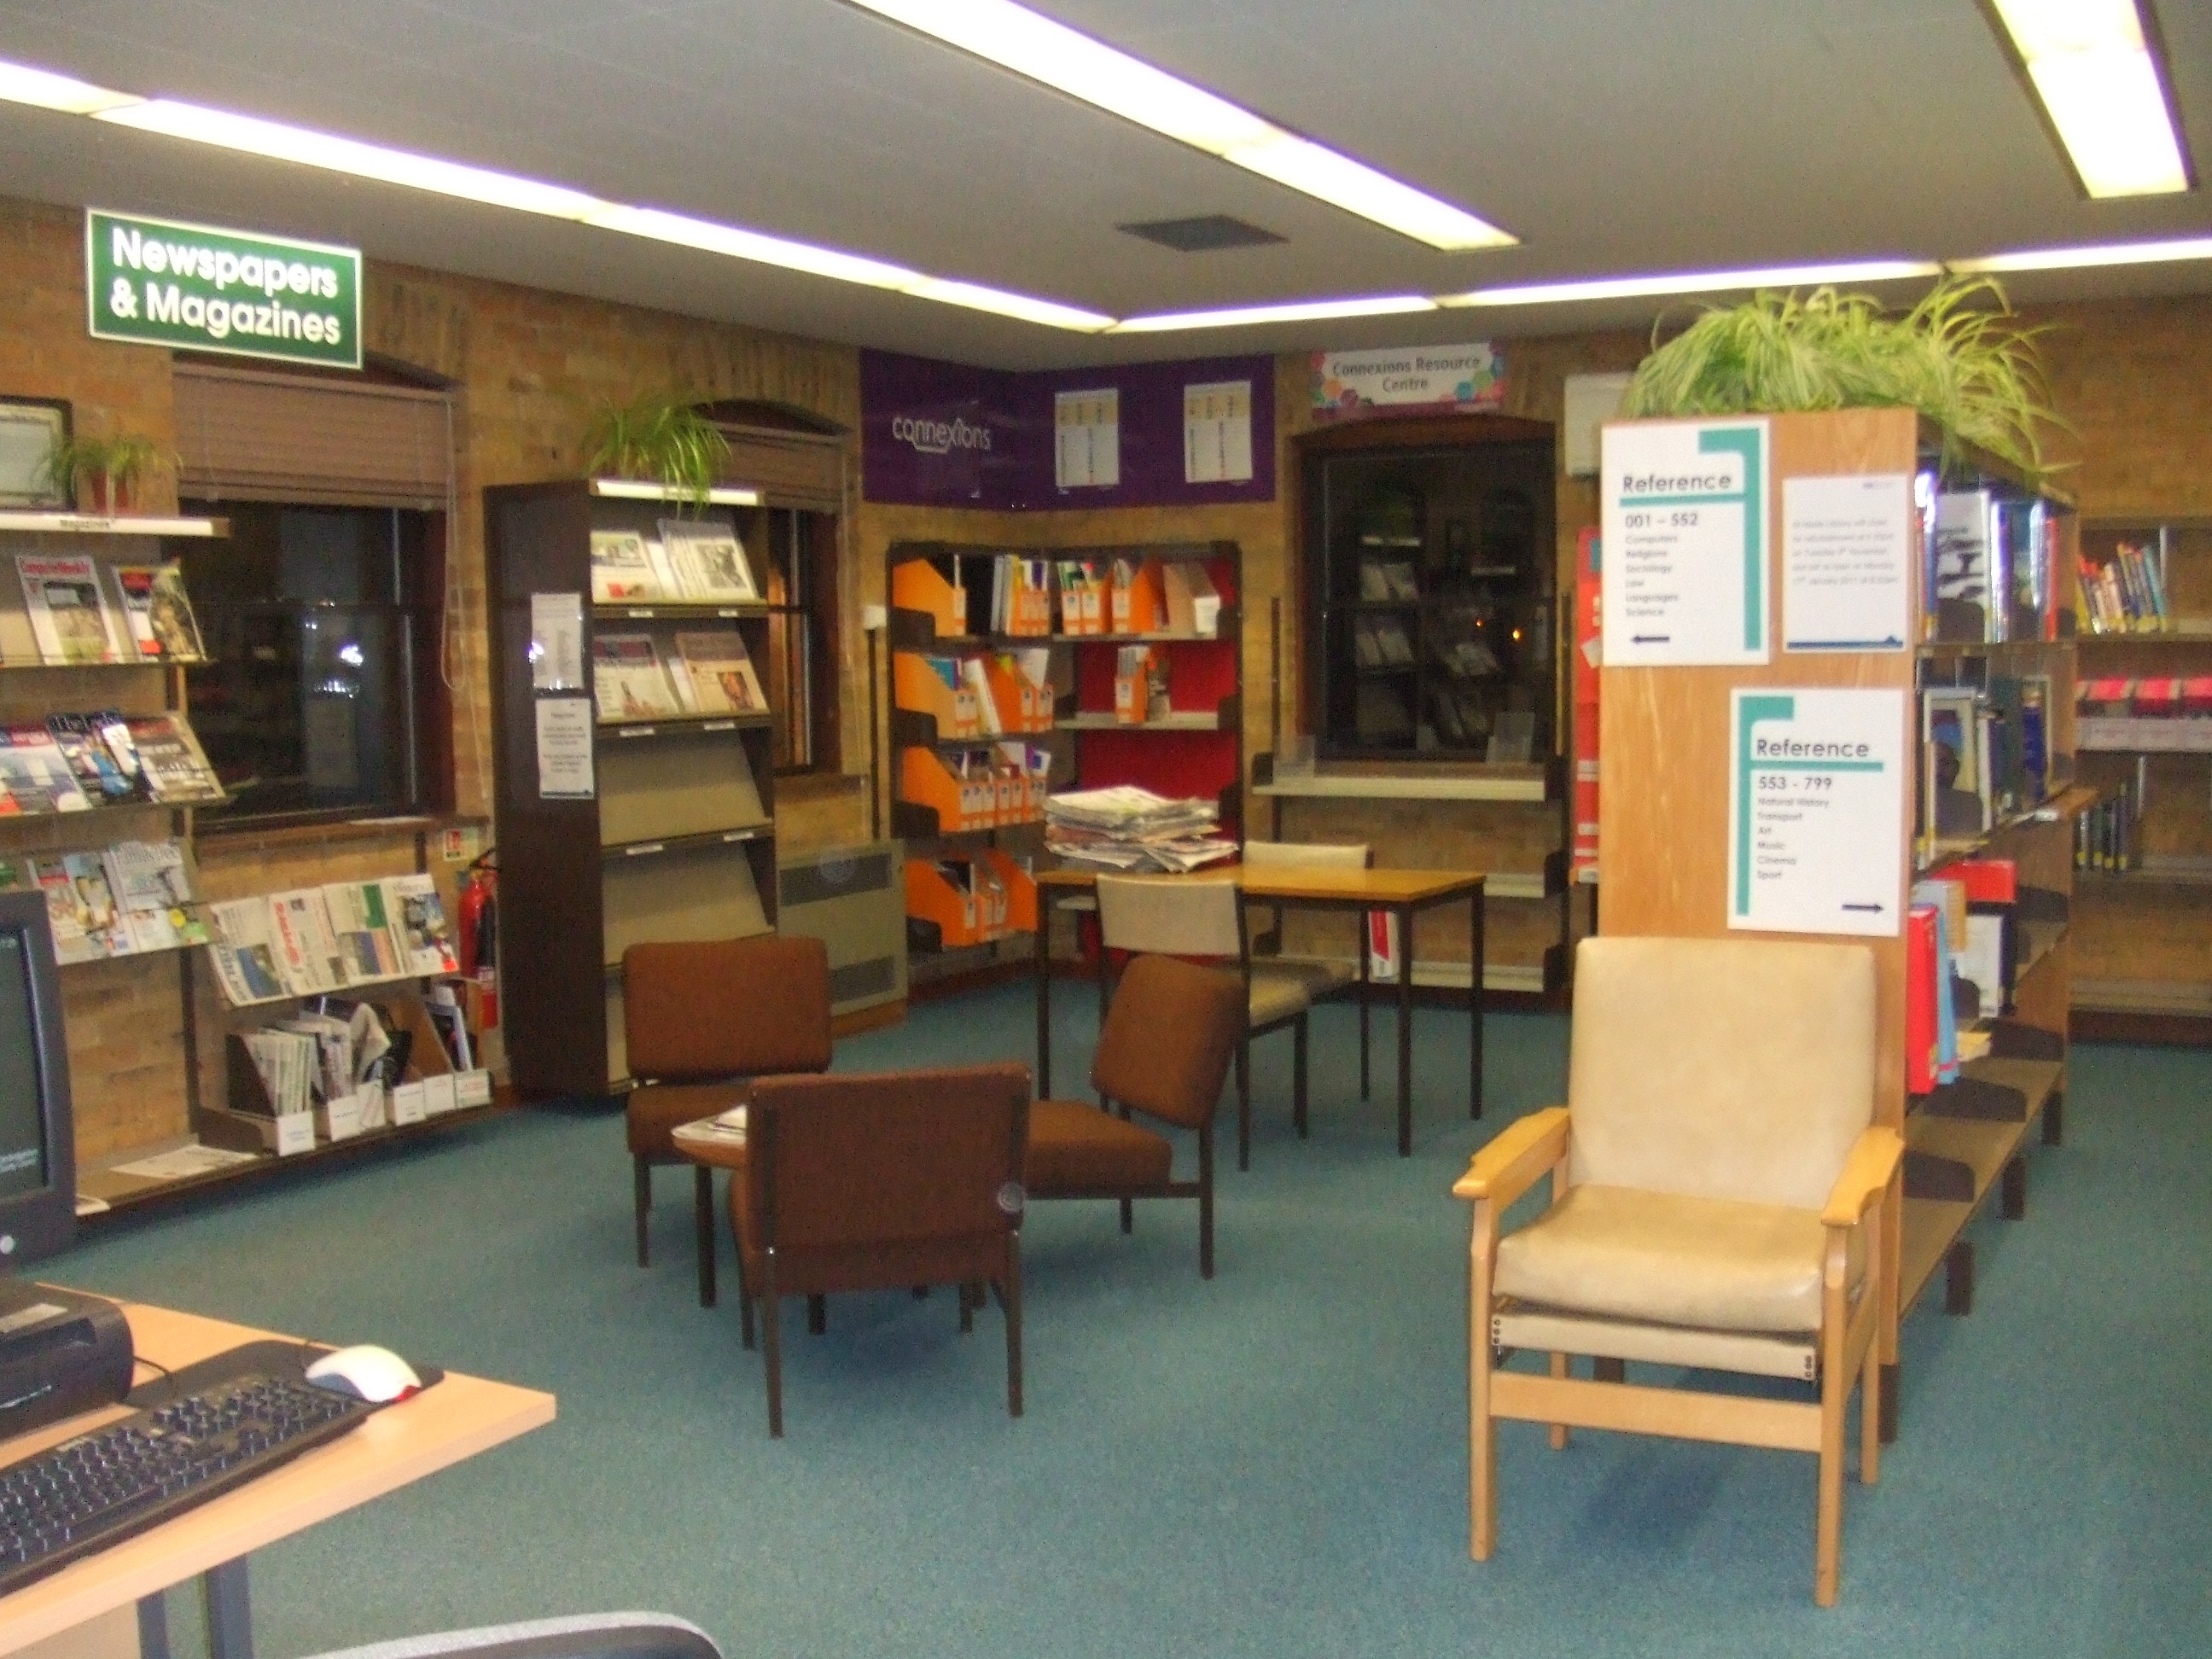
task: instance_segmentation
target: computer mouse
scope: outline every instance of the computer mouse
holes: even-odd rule
[[[331,1352],[308,1365],[303,1374],[307,1382],[327,1390],[378,1404],[402,1399],[421,1389],[421,1378],[403,1358],[388,1350],[374,1345],[356,1345]]]

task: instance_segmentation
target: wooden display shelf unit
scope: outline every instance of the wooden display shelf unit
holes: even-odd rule
[[[1875,1121],[1905,1133],[1911,1157],[1900,1203],[1890,1206],[1880,1336],[1884,1438],[1897,1431],[1900,1319],[1992,1189],[2024,1200],[2021,1145],[2032,1122],[2055,1141],[2059,1132],[2074,929],[2071,920],[2073,816],[2094,797],[2074,787],[2074,641],[2069,636],[1986,644],[1943,641],[1904,649],[1790,653],[1784,648],[1780,600],[1785,483],[1799,477],[1917,474],[1936,469],[1940,438],[1908,410],[1769,416],[1768,660],[1742,666],[1639,667],[1607,664],[1601,669],[1600,813],[1605,874],[1601,924],[1608,933],[1815,939],[1827,935],[1732,933],[1729,923],[1729,708],[1737,690],[1888,689],[1911,714],[1900,750],[1921,765],[1917,694],[1929,684],[1980,685],[1990,672],[2049,677],[2047,799],[1978,836],[1927,848],[1914,836],[1918,787],[1902,792],[1897,866],[1887,878],[1901,915],[1911,881],[1964,855],[2013,860],[2023,897],[2015,909],[2014,975],[1990,1058],[1966,1068],[1973,1085],[1915,1103],[1905,1092],[1904,933],[1863,938],[1876,963],[1878,1043]],[[2059,514],[2052,574],[2061,614],[2072,606],[2076,561],[2073,514],[2064,501],[2052,501]],[[2026,495],[2026,483],[1987,457],[1968,456],[1943,478],[1944,488],[1991,486]],[[1930,632],[1925,596],[1916,596],[1907,638]],[[1905,545],[1920,545],[1911,507],[1900,502]],[[1955,1305],[1962,1312],[1970,1295],[1963,1267]]]
[[[773,931],[776,901],[774,716],[687,716],[591,725],[593,791],[587,799],[543,793],[536,706],[548,697],[589,699],[593,637],[602,631],[651,632],[665,662],[678,628],[735,630],[764,683],[769,661],[768,610],[759,604],[591,603],[590,536],[593,530],[624,529],[654,538],[659,520],[680,512],[731,529],[762,580],[773,493],[743,487],[720,490],[703,510],[656,486],[580,480],[487,489],[484,501],[494,648],[493,689],[496,798],[499,818],[503,1017],[513,1085],[524,1097],[606,1097],[629,1086],[623,1036],[621,955],[631,943],[720,939]],[[532,684],[532,597],[566,595],[581,610],[583,685],[547,691]]]

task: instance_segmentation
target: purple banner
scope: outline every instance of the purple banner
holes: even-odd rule
[[[1068,370],[1008,373],[866,349],[861,354],[864,495],[872,501],[1035,511],[1097,507],[1168,506],[1273,500],[1275,493],[1274,361],[1266,355]],[[1186,446],[1186,388],[1249,385],[1250,478],[1193,482]],[[1060,394],[1113,392],[1118,403],[1118,479],[1109,483],[1061,488],[1057,482],[1056,405]]]

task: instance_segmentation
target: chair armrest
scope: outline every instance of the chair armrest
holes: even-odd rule
[[[1821,1214],[1822,1224],[1831,1227],[1850,1227],[1858,1224],[1869,1206],[1887,1189],[1905,1153],[1905,1141],[1897,1129],[1870,1126],[1854,1145]]]
[[[1466,1174],[1454,1185],[1453,1194],[1465,1200],[1511,1203],[1567,1154],[1571,1115],[1566,1106],[1553,1106],[1529,1115],[1508,1127],[1475,1154]]]
[[[721,1659],[721,1650],[698,1626],[671,1616],[644,1613],[563,1617],[404,1638],[322,1654],[317,1659]]]

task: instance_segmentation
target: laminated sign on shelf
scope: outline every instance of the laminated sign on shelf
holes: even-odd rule
[[[1894,938],[1901,927],[1900,872],[1905,868],[1904,813],[1905,693],[1897,689],[1837,690],[1751,688],[1732,692],[1728,865],[1728,924],[1732,929]]]
[[[1769,661],[1767,558],[1771,427],[1764,418],[1610,425],[1602,433],[1602,539],[1607,563],[1603,594],[1603,655],[1608,666],[1760,664]]]

